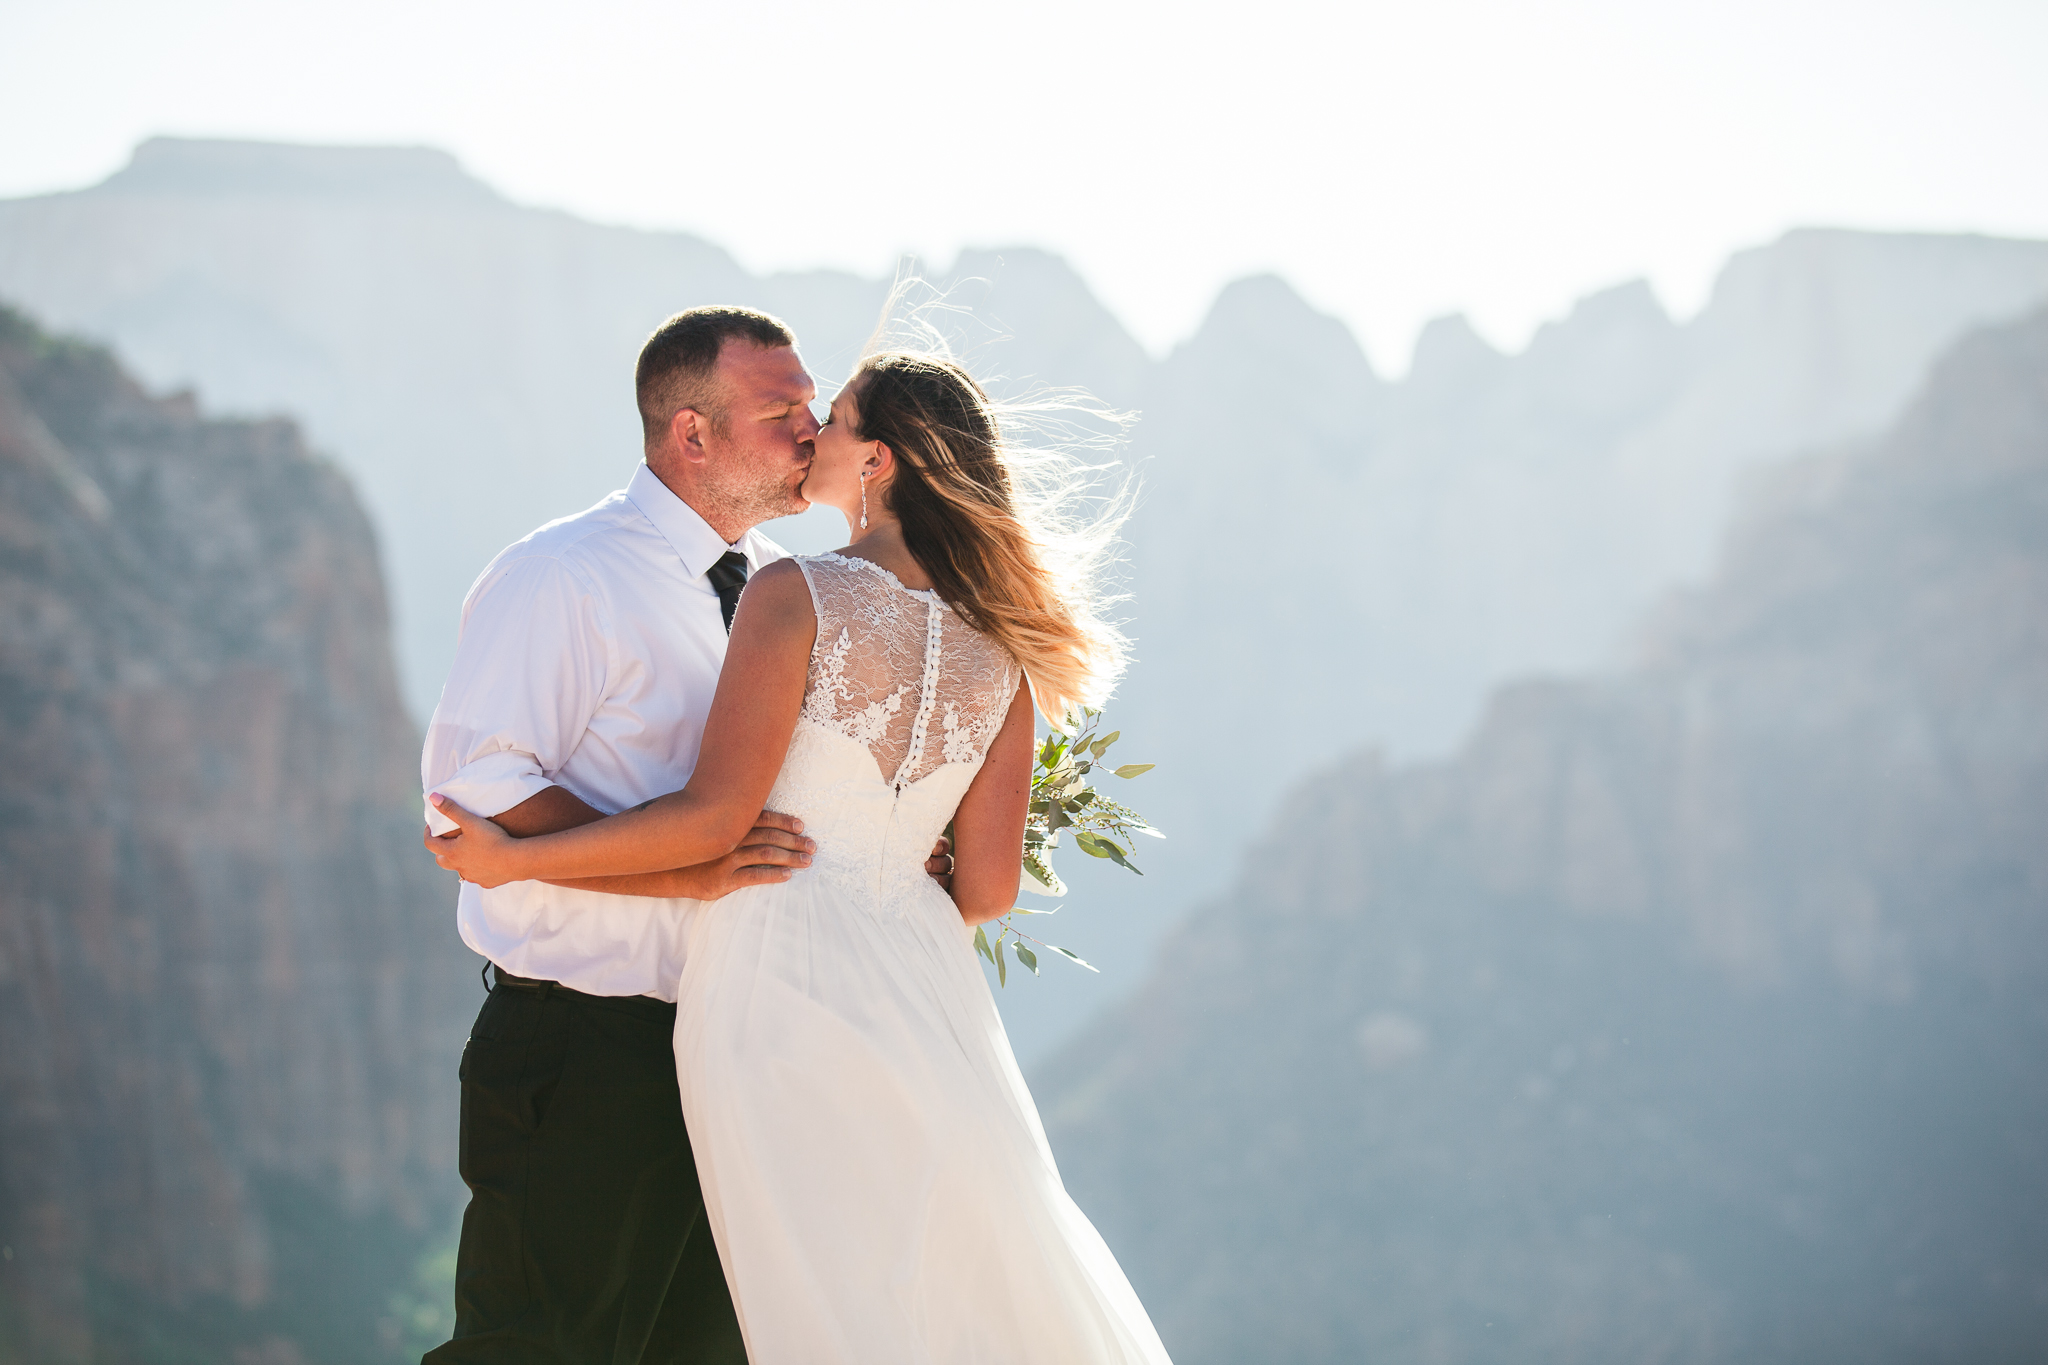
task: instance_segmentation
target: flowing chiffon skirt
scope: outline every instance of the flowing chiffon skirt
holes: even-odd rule
[[[1107,1245],[1065,1191],[970,940],[950,899],[934,883],[883,908],[810,868],[785,884],[745,889],[695,912],[679,995],[676,1047],[683,1102],[713,1230],[754,1365],[976,1365],[1015,1362],[1167,1362],[1159,1337]]]

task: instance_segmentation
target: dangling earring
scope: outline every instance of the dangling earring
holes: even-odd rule
[[[860,529],[866,529],[869,525],[866,488],[869,475],[868,471],[862,470],[861,475],[861,512],[859,523]]]

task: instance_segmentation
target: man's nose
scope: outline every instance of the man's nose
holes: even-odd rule
[[[801,417],[798,424],[797,435],[799,441],[807,443],[813,441],[821,429],[821,424],[815,414],[806,406],[801,409]]]

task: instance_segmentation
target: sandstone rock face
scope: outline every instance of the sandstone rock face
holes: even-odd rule
[[[188,397],[150,398],[99,350],[52,339],[12,312],[0,315],[0,957],[0,1358],[38,1362],[164,1360],[348,1361],[397,1358],[404,1326],[387,1320],[423,1240],[444,1235],[461,1189],[454,1176],[457,1056],[479,989],[449,912],[451,890],[417,849],[416,734],[398,698],[375,538],[346,480],[283,421],[211,422]]]
[[[1674,602],[1646,630],[1639,664],[1602,680],[1527,683],[1498,693],[1480,730],[1450,761],[1403,769],[1356,757],[1299,788],[1233,885],[1170,942],[1147,990],[1068,1050],[1040,1096],[1067,1181],[1119,1252],[1179,1361],[1770,1362],[2033,1361],[2048,1335],[2048,819],[2048,313],[1960,343],[1890,433],[1871,445],[1793,463],[1758,492],[1712,586]]]

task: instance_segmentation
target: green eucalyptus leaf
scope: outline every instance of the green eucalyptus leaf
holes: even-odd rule
[[[1112,856],[1109,850],[1110,846],[1100,836],[1088,831],[1079,831],[1075,839],[1076,845],[1089,855],[1098,858],[1108,858]]]
[[[1007,982],[1006,957],[1003,951],[1003,942],[1000,938],[996,945],[995,959],[998,970],[999,982],[999,987],[1006,987]]]
[[[1090,783],[1097,771],[1105,768],[1126,780],[1153,770],[1153,764],[1108,765],[1103,757],[1121,738],[1120,729],[1098,734],[1102,713],[1097,707],[1075,706],[1050,725],[1034,755],[1019,889],[1041,895],[1064,896],[1067,889],[1050,865],[1063,828],[1073,830],[1072,843],[1090,857],[1112,861],[1139,876],[1144,874],[1131,860],[1129,846],[1137,835],[1165,838],[1134,810],[1105,796]],[[1008,943],[1025,969],[1039,973],[1037,955],[1048,948],[1090,971],[1099,970],[1069,949],[1047,944],[1027,946],[1011,917],[1052,912],[1018,906],[1005,913],[997,936],[976,931],[976,949],[996,965],[999,984],[1007,985]]]
[[[1129,861],[1126,850],[1109,839],[1099,836],[1092,836],[1095,840],[1100,850],[1095,856],[1106,858],[1138,875],[1143,875],[1140,869]]]
[[[1064,955],[1078,965],[1090,971],[1099,973],[1099,969],[1081,958],[1071,950],[1057,945],[1046,944],[1046,946]]]
[[[979,953],[993,962],[994,956],[991,950],[986,936],[984,927],[977,925],[974,937],[974,946]]]

